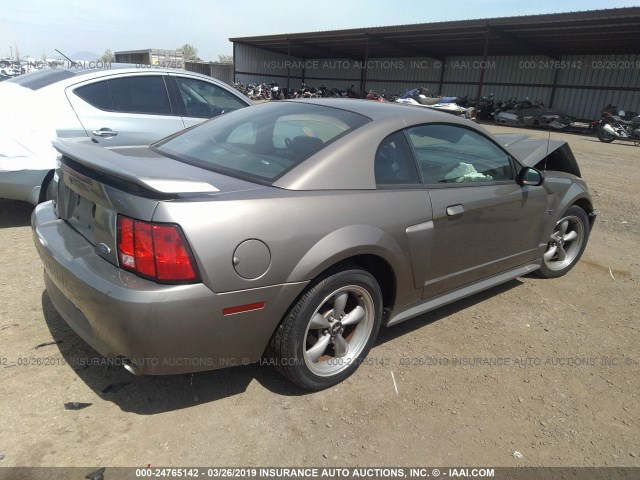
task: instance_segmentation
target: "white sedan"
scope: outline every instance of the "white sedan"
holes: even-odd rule
[[[136,67],[113,64],[109,69],[44,69],[17,77],[0,83],[0,101],[6,114],[0,118],[0,198],[22,200],[35,204],[50,198],[50,187],[58,154],[50,143],[57,138],[90,138],[96,144],[106,147],[145,145],[212,117],[250,105],[250,100],[229,86],[210,77],[186,71],[142,66]]]

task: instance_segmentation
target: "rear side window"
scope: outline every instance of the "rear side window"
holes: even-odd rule
[[[423,182],[427,184],[507,181],[514,179],[511,161],[507,153],[482,135],[470,129],[453,125],[439,124],[432,124],[414,127],[407,130],[408,138],[413,145]]]
[[[134,76],[125,78],[113,79],[108,81],[114,108],[116,112],[136,113],[159,114],[171,114],[171,109],[168,95],[164,80],[162,76]]]
[[[80,87],[74,90],[75,94],[94,107],[104,110],[113,111],[113,105],[107,81],[103,81]]]
[[[164,78],[160,76],[132,76],[130,77],[111,79],[86,85],[75,89],[74,93],[91,105],[102,110],[124,113],[135,113],[168,115],[172,113]]]

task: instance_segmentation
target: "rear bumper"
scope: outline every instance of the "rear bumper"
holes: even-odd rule
[[[45,267],[45,283],[48,294],[55,307],[71,328],[101,355],[111,358],[125,357],[135,364],[136,373],[157,375],[193,372],[251,363],[259,360],[269,339],[288,307],[304,288],[306,283],[286,284],[248,290],[217,294],[202,284],[170,286],[156,284],[119,269],[97,255],[92,245],[66,223],[55,216],[52,201],[39,205],[33,212],[32,225],[36,247]],[[264,309],[231,315],[222,315],[223,308],[265,301]]]

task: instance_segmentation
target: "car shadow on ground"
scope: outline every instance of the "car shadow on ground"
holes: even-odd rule
[[[4,228],[21,227],[30,225],[30,219],[34,206],[28,203],[24,202],[0,199],[0,229]]]
[[[164,376],[133,376],[120,365],[111,365],[79,337],[58,314],[47,293],[43,291],[41,300],[44,317],[54,341],[45,348],[58,348],[66,363],[67,368],[72,368],[81,380],[103,400],[115,403],[121,410],[142,415],[149,415],[183,409],[237,395],[246,391],[252,381],[256,381],[269,391],[281,396],[299,396],[312,393],[292,385],[271,366],[257,364],[191,374]],[[381,329],[376,345],[380,345],[468,308],[489,298],[503,293],[522,284],[520,280],[513,280],[393,327]],[[64,403],[78,402],[81,406],[86,399],[69,397]]]
[[[463,299],[427,313],[390,327],[381,329],[376,344],[379,345],[393,340],[415,330],[431,324],[476,305],[482,303],[488,299],[506,292],[523,284],[518,278]]]
[[[45,321],[53,339],[51,344],[40,348],[58,348],[68,368],[73,369],[83,382],[105,401],[113,402],[124,411],[147,415],[183,409],[237,395],[245,391],[254,379],[269,390],[279,395],[288,396],[296,396],[309,393],[292,385],[273,368],[256,364],[212,371],[190,374],[159,376],[135,376],[126,371],[121,365],[107,363],[106,359],[96,352],[69,327],[56,310],[47,293],[43,291],[41,301]],[[64,402],[86,402],[86,399],[68,398]]]

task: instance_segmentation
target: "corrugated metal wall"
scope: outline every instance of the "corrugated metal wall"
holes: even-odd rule
[[[220,63],[216,62],[185,62],[185,70],[207,75],[231,85],[233,84],[233,64]]]
[[[115,52],[115,58],[117,63],[129,63],[141,65],[152,65],[169,68],[183,68],[184,62],[184,56],[182,51],[157,49],[147,49],[149,50],[129,51],[125,51]]]
[[[301,81],[304,64],[304,60],[299,58],[286,56],[249,46],[236,44],[234,50],[234,58],[235,78],[245,84],[275,81],[284,86],[286,84],[287,74],[291,79],[291,88],[297,87]]]
[[[230,85],[232,85],[234,81],[233,74],[234,66],[231,64],[211,63],[211,76]]]
[[[210,63],[196,62],[185,62],[184,66],[185,70],[205,75],[211,76],[211,70]]]
[[[182,51],[170,50],[154,49],[150,49],[151,61],[151,65],[155,65],[163,67],[174,68],[183,68],[184,62],[184,55]]]
[[[443,88],[443,93],[475,98],[482,68],[485,67],[482,95],[487,96],[493,94],[496,100],[521,99],[528,98],[533,101],[543,102],[546,106],[550,103],[554,73],[554,69],[544,68],[547,58],[543,56],[492,56],[483,61],[481,57],[450,57],[446,59],[446,63]]]
[[[400,94],[419,85],[448,96],[466,96],[475,99],[482,65],[485,69],[482,96],[493,94],[497,100],[528,98],[549,105],[553,97],[553,106],[579,119],[598,119],[605,104],[611,103],[621,110],[640,111],[640,55],[598,55],[564,56],[557,62],[545,56],[502,56],[488,57],[484,65],[481,57],[450,57],[445,59],[444,72],[441,85],[442,64],[430,58],[407,58],[369,59],[366,75],[366,89],[391,94]],[[235,44],[235,62],[236,76],[246,83],[277,81],[282,85],[286,84],[288,66],[290,70],[291,88],[297,87],[302,80],[314,87],[323,83],[329,88],[344,89],[352,84],[359,90],[363,64],[353,60],[306,60],[279,54],[249,46]],[[554,76],[556,87],[553,94]]]
[[[150,55],[149,52],[140,52],[136,53],[130,52],[115,52],[115,62],[118,63],[134,64],[139,65],[151,65]]]
[[[561,59],[575,64],[575,68],[569,68],[559,71],[557,88],[554,106],[569,111],[578,118],[598,118],[603,107],[609,103],[621,110],[640,111],[640,55],[588,55],[586,56],[566,56]],[[565,85],[574,87],[564,87]]]

